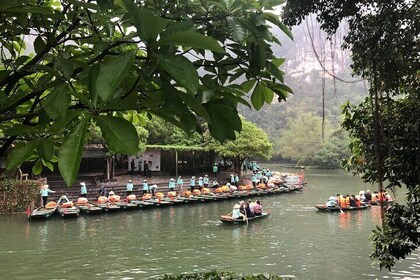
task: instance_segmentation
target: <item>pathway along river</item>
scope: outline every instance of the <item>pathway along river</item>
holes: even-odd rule
[[[90,216],[81,216],[77,219],[67,220],[56,218],[46,221],[28,222],[24,215],[0,215],[0,269],[3,279],[152,279],[169,273],[200,272],[215,269],[246,273],[265,272],[304,279],[404,279],[420,278],[420,253],[414,254],[405,261],[398,263],[395,272],[381,271],[372,266],[368,257],[370,250],[368,238],[372,230],[380,221],[379,207],[363,211],[342,214],[338,213],[318,213],[313,205],[325,202],[330,195],[338,193],[356,193],[361,189],[369,188],[358,179],[341,171],[305,170],[306,178],[309,183],[302,193],[278,195],[262,197],[263,207],[271,209],[272,215],[268,219],[255,222],[246,226],[234,226],[221,224],[218,220],[219,215],[230,212],[234,201],[218,202]],[[286,171],[280,166],[270,165],[272,169]]]

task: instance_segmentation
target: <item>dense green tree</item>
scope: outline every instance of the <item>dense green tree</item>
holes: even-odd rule
[[[379,261],[380,267],[393,268],[396,259],[402,259],[419,247],[419,191],[420,187],[419,136],[419,123],[418,106],[420,87],[419,73],[420,65],[420,45],[418,41],[420,34],[420,1],[395,0],[379,1],[346,0],[332,1],[311,0],[305,2],[293,0],[286,3],[285,14],[286,21],[290,24],[297,24],[310,13],[316,13],[323,29],[331,34],[335,33],[341,21],[345,20],[348,24],[348,30],[343,47],[351,49],[352,54],[353,72],[369,79],[369,99],[358,107],[347,106],[344,111],[346,116],[344,126],[350,133],[353,140],[350,146],[353,155],[346,166],[357,173],[361,173],[366,181],[378,183],[381,192],[384,180],[390,180],[390,187],[405,185],[408,189],[405,205],[396,204],[386,210],[381,203],[383,227],[375,230],[372,236],[373,244],[373,252],[371,256]],[[413,161],[413,155],[418,158]]]
[[[147,144],[156,145],[166,145],[189,146],[202,146],[204,143],[204,139],[202,134],[195,132],[191,134],[188,134],[183,130],[172,123],[164,120],[158,117],[154,117],[147,121],[145,128],[148,132]]]
[[[321,124],[322,126],[322,118],[311,113],[303,113],[295,119],[288,119],[288,128],[281,130],[279,139],[276,148],[276,153],[280,153],[282,157],[291,159],[294,161],[302,161],[312,156],[319,148],[323,144]],[[325,138],[327,139],[332,131],[332,126],[328,119],[325,123]]]
[[[420,98],[409,96],[395,100],[388,99],[381,116],[384,123],[383,136],[380,147],[380,152],[383,158],[383,179],[388,183],[387,188],[402,187],[409,189],[405,204],[396,204],[387,208],[384,217],[384,227],[376,229],[371,238],[374,242],[373,246],[372,257],[378,259],[381,267],[392,268],[395,264],[395,259],[403,259],[420,246],[420,203],[420,114],[418,109],[420,105]],[[356,174],[360,174],[363,180],[371,183],[376,182],[377,174],[375,155],[374,138],[371,132],[374,125],[371,115],[372,107],[371,100],[367,99],[366,101],[357,106],[348,105],[343,109],[346,117],[343,126],[351,133],[352,139],[351,146],[352,156],[346,161],[344,166]]]
[[[150,115],[156,115],[181,127],[188,133],[200,132],[202,121],[207,122],[211,135],[220,140],[233,139],[242,126],[236,107],[240,103],[259,109],[265,103],[271,103],[275,95],[280,99],[285,99],[289,88],[283,84],[283,72],[278,68],[284,60],[273,56],[272,45],[281,43],[271,32],[273,24],[291,36],[290,32],[274,12],[274,6],[282,4],[283,0],[259,1],[255,0],[209,1],[97,0],[12,0],[0,2],[0,130],[2,134],[1,157],[9,153],[6,168],[11,171],[29,158],[40,159],[42,163],[51,164],[58,149],[58,166],[65,181],[70,185],[76,178],[89,126],[93,122],[99,127],[107,145],[113,152],[132,154],[138,151],[139,141],[138,135],[133,125],[119,114],[131,111],[146,112]],[[246,82],[240,85],[236,84],[238,78],[246,78]],[[12,144],[16,144],[11,152]]]
[[[243,161],[247,158],[258,158],[267,159],[271,158],[272,152],[272,145],[268,139],[267,134],[261,129],[252,123],[244,120],[242,120],[243,126],[241,132],[236,132],[236,140],[228,140],[222,143],[214,139],[208,140],[208,148],[215,151],[218,156],[231,160],[233,164],[234,169],[237,174],[241,174],[241,168]]]

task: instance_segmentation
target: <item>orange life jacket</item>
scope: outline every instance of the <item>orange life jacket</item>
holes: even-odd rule
[[[347,205],[346,198],[345,198],[341,196],[340,199],[339,203],[340,201],[340,207],[343,208],[347,208]]]

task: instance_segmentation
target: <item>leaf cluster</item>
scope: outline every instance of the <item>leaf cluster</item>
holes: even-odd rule
[[[283,0],[259,1],[253,0],[217,1],[165,1],[103,0],[99,1],[65,0],[61,1],[12,0],[0,2],[0,129],[3,140],[0,155],[6,155],[15,142],[15,147],[8,158],[7,167],[10,171],[26,160],[36,160],[34,173],[40,173],[43,166],[52,167],[52,162],[57,161],[61,173],[68,186],[74,182],[80,164],[82,151],[88,137],[87,130],[93,125],[99,128],[107,147],[114,153],[135,154],[140,147],[138,131],[132,124],[141,112],[150,117],[157,116],[180,127],[189,134],[202,131],[202,123],[207,123],[210,133],[218,140],[233,139],[243,126],[236,108],[239,103],[258,109],[265,103],[271,103],[275,94],[283,101],[292,90],[284,84],[283,73],[279,68],[284,60],[273,56],[272,45],[281,43],[271,32],[273,23],[292,38],[288,29],[272,11]],[[239,78],[246,79],[247,83],[237,84]],[[136,112],[137,116],[128,116],[127,112]],[[247,100],[251,93],[251,103]]]

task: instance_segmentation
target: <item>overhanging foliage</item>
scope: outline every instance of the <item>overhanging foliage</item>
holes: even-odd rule
[[[10,153],[7,164],[9,171],[28,159],[35,162],[37,173],[44,166],[52,168],[57,152],[60,172],[68,185],[73,183],[79,168],[81,151],[86,141],[86,131],[92,123],[99,127],[108,147],[114,151],[129,154],[136,153],[139,143],[137,132],[127,120],[135,119],[131,115],[140,112],[158,116],[181,127],[188,133],[201,132],[201,123],[206,122],[212,136],[219,140],[233,139],[242,126],[236,107],[240,103],[259,109],[265,103],[271,103],[275,95],[283,101],[291,90],[283,82],[283,73],[279,68],[284,61],[273,56],[272,44],[281,44],[271,32],[272,25],[276,26],[291,37],[291,33],[274,12],[274,6],[283,4],[284,0],[259,1],[253,0],[217,1],[174,1],[104,0],[98,1],[76,0],[47,1],[27,0],[0,1],[0,131],[3,139],[0,156]],[[21,143],[10,152],[11,144]],[[237,82],[245,78],[247,83]]]

